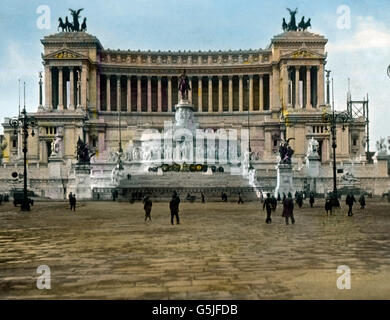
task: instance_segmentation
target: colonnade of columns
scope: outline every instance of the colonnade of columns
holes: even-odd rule
[[[307,108],[305,109],[317,108],[324,104],[324,65],[312,66],[308,66],[283,66],[281,70],[283,82],[283,97],[284,105],[296,108]]]
[[[65,109],[74,110],[78,107],[87,105],[88,95],[88,68],[86,65],[78,66],[53,66],[45,65],[45,107],[48,109],[54,109],[63,110]]]
[[[270,109],[272,76],[268,74],[242,75],[194,76],[189,77],[190,86],[189,99],[199,112],[226,112],[261,111]],[[180,99],[178,89],[178,76],[153,76],[110,74],[106,73],[98,76],[98,108],[102,111],[155,112],[171,112],[174,106]]]

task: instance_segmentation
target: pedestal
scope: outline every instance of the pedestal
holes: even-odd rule
[[[52,199],[64,199],[64,188],[62,176],[62,172],[64,163],[62,159],[55,156],[51,156],[48,161],[48,165],[49,177],[48,188],[45,192],[45,196],[46,196]]]
[[[295,189],[293,185],[293,176],[292,165],[290,164],[278,164],[277,171],[277,185],[275,191],[275,196],[276,198],[279,192],[280,194],[281,195],[286,194],[286,197],[290,191],[293,196],[295,192]]]
[[[317,192],[317,182],[316,180],[320,173],[320,169],[321,163],[320,159],[318,155],[313,155],[315,156],[310,156],[307,158],[306,167],[306,175],[308,179],[310,187],[310,190],[307,191],[315,193]],[[321,191],[324,188],[320,187]]]
[[[76,195],[76,199],[82,200],[90,199],[88,200],[92,199],[91,179],[90,178],[91,166],[88,164],[76,164],[74,168],[74,177],[75,175],[73,190],[74,191],[70,190],[71,191]]]

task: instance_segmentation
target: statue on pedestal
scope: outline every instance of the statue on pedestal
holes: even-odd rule
[[[317,140],[316,140],[312,137],[309,141],[307,153],[307,157],[319,157],[318,150],[319,152],[319,144]]]
[[[179,79],[178,90],[180,91],[181,95],[181,100],[188,100],[188,91],[191,90],[188,77],[186,74],[186,70],[183,70],[183,72],[180,76]]]
[[[294,151],[289,144],[290,139],[291,140],[296,140],[293,138],[289,138],[288,140],[284,142],[282,141],[280,144],[279,150],[280,158],[280,164],[291,164],[291,160],[292,156],[294,153]]]
[[[79,138],[77,144],[77,156],[78,164],[82,164],[82,165],[86,164],[90,164],[90,159],[96,154],[94,153],[90,154],[88,146],[82,141],[80,137]]]

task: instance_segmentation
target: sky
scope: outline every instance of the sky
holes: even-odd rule
[[[390,79],[387,75],[387,68],[390,64],[390,0],[330,0],[324,1],[314,0],[244,0],[96,0],[92,1],[80,0],[45,1],[41,0],[2,0],[0,14],[0,121],[17,114],[18,106],[18,79],[26,83],[26,105],[28,111],[36,111],[38,104],[38,72],[43,70],[41,55],[43,47],[40,41],[44,36],[57,32],[58,17],[70,16],[68,9],[84,8],[81,17],[87,17],[88,33],[96,36],[105,48],[128,50],[217,50],[258,49],[267,47],[272,37],[282,32],[281,26],[282,18],[290,19],[286,8],[298,8],[297,21],[303,16],[310,18],[313,27],[310,31],[324,35],[329,41],[326,48],[328,55],[326,69],[331,70],[334,81],[336,110],[345,110],[349,78],[353,100],[362,100],[365,95],[369,94],[370,120],[370,136],[372,149],[375,150],[375,142],[381,137],[390,136]],[[47,6],[51,13],[45,24],[49,29],[42,28],[42,15],[41,6]]]

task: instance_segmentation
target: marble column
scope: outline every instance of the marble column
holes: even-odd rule
[[[218,104],[218,109],[219,113],[222,113],[223,111],[223,81],[222,76],[219,76],[218,79],[218,91],[219,93],[218,98],[219,106]]]
[[[259,111],[263,111],[264,107],[264,79],[262,74],[260,74],[259,77]]]
[[[110,81],[111,75],[107,74],[106,77],[106,93],[107,107],[107,111],[111,111],[111,83]]]
[[[308,109],[312,107],[311,102],[311,68],[312,67],[308,66],[306,68],[306,108]]]
[[[202,76],[199,76],[198,79],[198,112],[202,112]]]
[[[52,71],[50,66],[46,65],[45,68],[45,105],[46,109],[51,109],[53,108],[52,103]]]
[[[120,80],[121,76],[119,75],[116,76],[117,80],[117,85],[116,83],[117,91],[117,111],[121,111],[121,82]]]
[[[172,103],[172,77],[170,76],[168,76],[167,91],[168,108],[168,112],[172,112],[173,108]]]
[[[152,112],[152,100],[151,83],[151,76],[147,76],[147,112]]]
[[[161,76],[158,76],[157,79],[157,110],[158,112],[162,112],[162,89],[161,80]]]
[[[212,80],[212,76],[208,76],[208,112],[212,112],[213,110],[213,91]]]
[[[101,109],[101,77],[98,71],[96,69],[95,75],[96,73],[96,81],[97,89],[96,87],[97,93],[96,91],[97,99],[97,110],[100,111]],[[72,98],[73,96],[71,92],[70,96],[71,102],[72,104]],[[72,87],[72,84],[69,86]],[[73,82],[71,81],[70,81],[71,83]]]
[[[63,69],[62,67],[58,67],[58,110],[62,110],[64,109],[63,100],[64,95],[63,94]]]
[[[131,112],[131,76],[127,76],[127,112]]]
[[[231,75],[229,75],[229,90],[228,88],[229,92],[229,112],[233,112],[233,76]]]
[[[276,109],[276,104],[274,100],[274,94],[273,90],[274,86],[274,77],[275,77],[273,73],[270,73],[269,76],[269,107],[268,105],[269,110],[271,110],[273,106],[273,109]]]
[[[286,108],[288,105],[288,74],[287,67],[288,66],[284,65],[281,67],[282,79],[282,88],[283,92],[282,97],[282,104],[283,108]]]
[[[192,77],[189,77],[189,85],[191,89],[191,90],[188,91],[188,98],[191,104],[192,102]]]
[[[141,112],[142,111],[141,102],[142,101],[141,98],[141,76],[137,76],[137,112]]]
[[[249,75],[249,111],[253,111],[253,75]]]
[[[318,66],[317,77],[317,93],[318,91],[317,100],[317,107],[318,107],[324,104],[324,65],[322,64],[320,64],[319,68]]]
[[[242,112],[243,112],[243,75],[239,75],[239,111]]]
[[[88,99],[87,95],[88,77],[88,69],[86,65],[82,65],[81,82],[81,105],[85,108],[87,108],[87,99]]]
[[[75,109],[74,102],[74,67],[70,67],[69,69],[70,75],[70,97],[69,108],[70,110],[74,110]]]
[[[299,105],[299,67],[295,67],[295,108],[301,107]]]

